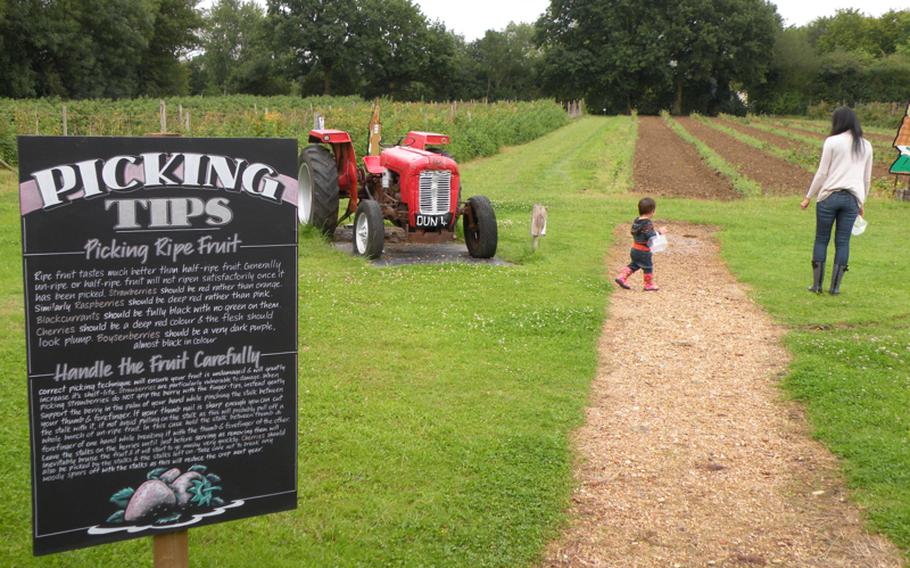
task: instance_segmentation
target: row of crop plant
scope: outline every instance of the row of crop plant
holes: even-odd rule
[[[806,190],[819,163],[823,141],[830,127],[821,122],[771,117],[737,117],[726,115],[715,117],[694,116],[680,119],[664,115],[664,119],[673,130],[696,148],[706,164],[718,173],[729,179],[734,189],[744,196],[766,193],[781,194],[799,194]],[[890,197],[898,187],[902,187],[906,182],[889,173],[889,167],[897,156],[897,152],[880,132],[873,131],[865,135],[874,148],[873,193]]]
[[[368,124],[373,103],[356,97],[278,97],[227,96],[174,98],[161,101],[154,99],[64,101],[48,99],[28,100],[0,99],[0,159],[16,164],[15,136],[20,135],[64,135],[76,135],[139,136],[160,132],[164,121],[167,131],[186,136],[224,137],[271,137],[294,138],[304,143],[317,115],[323,117],[326,127],[347,130],[354,136],[358,152],[363,153],[366,148]],[[439,131],[450,135],[453,142],[449,151],[461,161],[494,154],[504,146],[521,144],[537,138],[566,124],[570,119],[561,104],[550,100],[486,103],[478,102],[415,103],[382,100],[381,115],[387,143],[394,143],[410,130]]]

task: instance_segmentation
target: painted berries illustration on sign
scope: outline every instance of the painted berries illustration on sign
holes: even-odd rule
[[[910,104],[908,104],[907,111],[903,118],[893,145],[899,151],[899,156],[892,165],[890,169],[890,174],[897,174],[910,175]]]
[[[119,508],[104,521],[108,525],[135,524],[139,523],[159,526],[188,522],[191,515],[208,512],[226,505],[220,494],[222,489],[220,476],[208,471],[205,465],[193,465],[185,473],[177,468],[157,468],[148,472],[147,479],[135,489],[131,487],[123,488],[112,495],[109,501]]]

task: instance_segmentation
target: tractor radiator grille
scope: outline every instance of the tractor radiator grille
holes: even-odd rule
[[[430,215],[439,215],[448,213],[450,209],[451,193],[451,172],[447,170],[426,170],[420,173],[419,184],[419,205],[421,214]]]

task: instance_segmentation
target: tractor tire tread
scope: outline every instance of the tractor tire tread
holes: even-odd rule
[[[338,174],[334,158],[327,148],[317,144],[312,144],[304,148],[300,157],[300,161],[306,161],[309,167],[313,185],[312,220],[311,224],[327,237],[333,237],[338,221],[339,197]]]
[[[496,253],[498,242],[498,231],[494,209],[489,199],[481,194],[468,198],[467,203],[471,208],[477,227],[476,233],[469,229],[467,216],[463,219],[464,238],[470,256],[483,259],[492,258]]]
[[[358,205],[355,216],[354,225],[353,251],[355,255],[359,255],[371,260],[379,258],[383,254],[385,231],[382,210],[377,202],[372,200],[363,200]],[[356,233],[360,216],[367,215],[368,229],[368,235],[365,250],[362,252],[357,249],[357,237]]]

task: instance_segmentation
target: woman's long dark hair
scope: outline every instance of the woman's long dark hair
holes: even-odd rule
[[[852,149],[854,156],[858,157],[863,154],[863,131],[856,113],[851,109],[847,107],[839,107],[834,112],[832,116],[832,123],[831,136],[837,135],[847,131],[851,132],[853,139]]]

